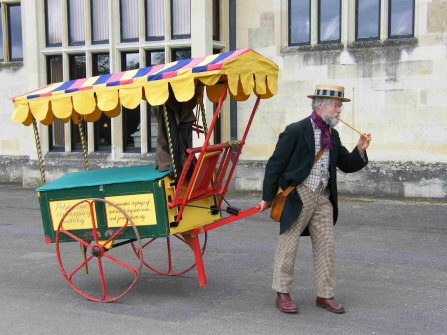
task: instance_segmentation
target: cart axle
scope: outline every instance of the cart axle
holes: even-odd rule
[[[95,247],[94,245],[91,251],[91,254],[96,257],[102,257],[103,253],[104,253],[104,249],[103,247],[99,245],[95,245]]]

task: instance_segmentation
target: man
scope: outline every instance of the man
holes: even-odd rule
[[[341,143],[338,132],[333,127],[337,124],[343,103],[351,100],[344,97],[344,87],[329,85],[317,85],[314,94],[308,96],[312,101],[312,112],[311,116],[290,125],[280,135],[274,153],[267,162],[263,186],[262,200],[257,207],[261,212],[271,207],[279,187],[284,190],[291,186],[295,187],[287,197],[280,223],[280,234],[274,261],[274,272],[272,288],[277,292],[276,305],[284,313],[298,313],[298,308],[289,296],[294,273],[294,267],[300,235],[310,235],[313,249],[317,293],[316,304],[334,313],[344,313],[344,307],[334,300],[335,290],[335,259],[333,226],[337,220],[338,210],[336,175],[337,168],[346,173],[356,172],[366,166],[368,161],[366,150],[370,142],[362,136],[353,151],[349,152]]]

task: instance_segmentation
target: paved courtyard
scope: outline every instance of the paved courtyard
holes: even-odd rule
[[[112,303],[97,303],[87,300],[73,290],[61,275],[54,244],[45,244],[39,207],[36,192],[13,184],[0,184],[0,295],[2,299],[0,307],[0,334],[257,334],[402,334],[447,334],[447,203],[432,201],[407,201],[383,199],[343,198],[340,205],[340,219],[336,226],[337,276],[337,298],[346,308],[346,314],[336,315],[315,306],[315,288],[310,238],[301,239],[292,296],[299,307],[298,315],[289,315],[279,312],[274,303],[275,295],[271,288],[272,266],[279,226],[269,219],[267,211],[210,231],[204,258],[209,286],[199,287],[196,269],[177,277],[161,276],[144,267],[134,288],[120,300]],[[255,206],[259,200],[260,193],[232,192],[227,199],[232,205],[245,209]],[[145,250],[144,259],[148,261],[159,261],[161,249]]]

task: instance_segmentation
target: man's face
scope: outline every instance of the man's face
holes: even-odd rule
[[[321,106],[322,110],[322,114],[321,116],[324,122],[331,127],[337,126],[338,122],[338,117],[340,116],[342,109],[342,105],[343,107],[342,101],[339,99],[333,98],[329,104]]]

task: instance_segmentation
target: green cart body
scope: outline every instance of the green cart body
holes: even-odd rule
[[[111,201],[128,213],[132,217],[141,238],[153,238],[166,237],[170,235],[170,231],[164,180],[170,171],[158,172],[151,163],[150,165],[146,165],[114,168],[76,172],[72,172],[37,189],[42,215],[46,243],[55,243],[58,226],[63,215],[76,203],[89,198],[105,199]],[[108,208],[106,203],[96,203],[95,209],[98,234],[106,239],[122,226],[119,222],[115,222],[117,213]],[[87,241],[93,241],[91,218],[88,210],[83,211],[81,209],[72,214],[72,226],[71,233]],[[128,227],[119,235],[118,239],[130,239],[135,237],[132,227]],[[74,240],[65,235],[61,235],[62,242]]]

